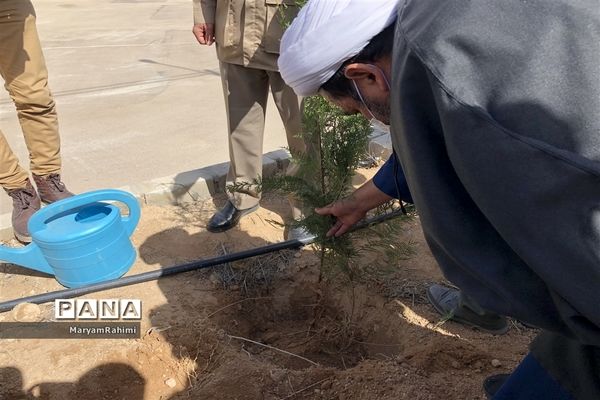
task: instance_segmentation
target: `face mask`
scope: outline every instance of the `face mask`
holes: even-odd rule
[[[377,119],[366,104],[360,91],[355,81],[351,80],[354,86],[357,94],[363,105],[370,115],[371,116],[370,123],[373,130],[384,133],[390,133],[390,126]],[[383,72],[377,65],[370,64],[377,68],[381,71],[387,86],[390,90],[390,86],[387,78]]]

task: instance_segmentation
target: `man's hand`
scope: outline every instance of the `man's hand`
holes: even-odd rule
[[[331,229],[327,232],[326,236],[329,237],[333,236],[338,237],[345,233],[356,223],[365,217],[367,210],[364,210],[360,203],[354,195],[351,195],[322,208],[315,209],[315,212],[320,215],[333,215],[338,219]]]
[[[209,46],[213,44],[215,40],[214,39],[214,23],[202,23],[200,24],[195,24],[192,31],[197,40],[200,44]]]
[[[354,224],[363,219],[368,211],[383,204],[392,199],[392,198],[377,188],[371,179],[356,190],[349,196],[322,208],[315,209],[315,212],[320,215],[332,215],[336,217],[337,221],[327,233],[327,237],[333,236],[338,237],[347,232]]]

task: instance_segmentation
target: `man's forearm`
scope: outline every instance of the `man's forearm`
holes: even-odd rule
[[[371,179],[357,189],[355,191],[352,195],[355,199],[355,200],[365,212],[384,204],[394,198],[383,192],[377,188],[372,179]]]

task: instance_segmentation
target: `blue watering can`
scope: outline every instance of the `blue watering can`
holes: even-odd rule
[[[28,226],[32,239],[32,243],[22,248],[11,248],[0,245],[0,259],[38,271],[53,275],[65,287],[77,287],[121,277],[127,272],[135,260],[136,252],[129,238],[134,231],[140,218],[140,207],[135,197],[124,191],[109,189],[94,191],[77,195],[51,204],[37,211],[30,219]],[[118,201],[124,203],[129,209],[129,216],[123,217],[116,206],[101,201]]]

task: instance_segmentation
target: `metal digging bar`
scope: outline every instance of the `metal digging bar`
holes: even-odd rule
[[[66,299],[104,290],[136,284],[153,280],[168,276],[190,271],[223,265],[227,263],[282,250],[299,248],[312,243],[317,239],[314,235],[301,240],[294,239],[268,245],[239,252],[224,255],[208,259],[200,260],[134,275],[106,281],[81,287],[55,291],[43,294],[24,297],[0,303],[0,313],[8,311],[18,304],[26,302],[40,304],[52,301],[56,299]],[[361,229],[390,219],[405,214],[399,210],[368,219],[354,226],[351,231]]]

